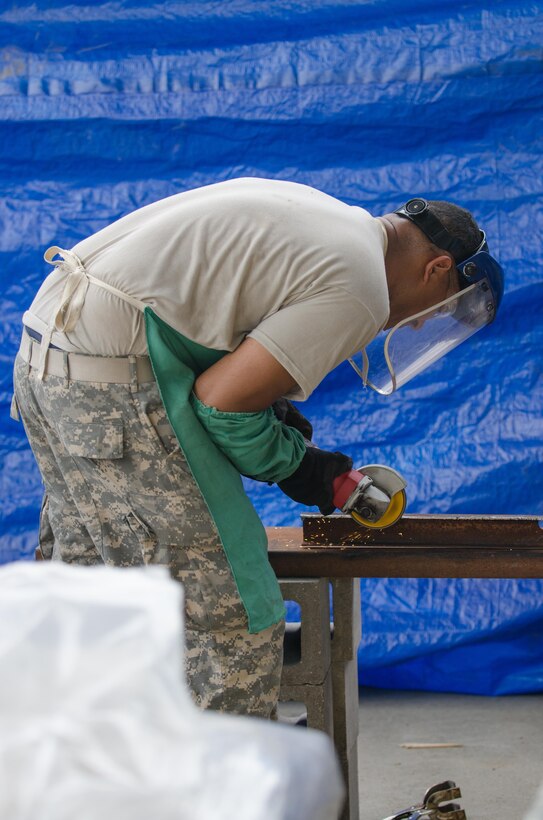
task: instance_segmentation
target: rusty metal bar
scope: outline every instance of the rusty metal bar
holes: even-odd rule
[[[316,514],[303,514],[302,518],[303,530],[303,543],[309,545],[348,545],[426,546],[435,545],[456,547],[461,546],[483,546],[504,547],[515,546],[543,548],[543,530],[539,524],[543,524],[543,520],[536,516],[474,515],[405,515],[397,524],[384,530],[366,528],[359,525],[348,515],[334,515],[326,517]]]
[[[303,515],[303,528],[268,528],[270,562],[279,577],[416,577],[543,578],[543,520],[535,516],[417,515],[406,515],[398,524],[385,530],[370,530],[359,526],[349,516],[337,515],[326,517],[315,515]]]

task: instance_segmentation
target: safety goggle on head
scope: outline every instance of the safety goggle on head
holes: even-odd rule
[[[436,246],[449,252],[453,256],[459,276],[461,291],[428,309],[404,319],[388,331],[381,333],[364,351],[348,360],[365,384],[383,395],[389,395],[494,320],[503,295],[503,269],[489,253],[485,233],[480,231],[481,241],[475,252],[462,260],[462,242],[449,233],[424,199],[414,198],[394,212],[414,222]]]

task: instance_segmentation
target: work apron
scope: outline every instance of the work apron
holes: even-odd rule
[[[265,529],[244,490],[240,474],[220,449],[215,445],[194,413],[190,401],[194,381],[199,375],[227,353],[206,348],[188,339],[161,319],[149,305],[88,274],[82,262],[73,252],[53,246],[47,250],[44,257],[49,263],[62,268],[68,275],[60,302],[52,322],[43,335],[38,373],[43,377],[50,341],[54,331],[70,333],[76,326],[90,282],[106,290],[143,312],[147,344],[152,367],[166,412],[179,444],[215,524],[248,619],[248,632],[257,633],[281,620],[286,612],[276,577],[268,561]]]

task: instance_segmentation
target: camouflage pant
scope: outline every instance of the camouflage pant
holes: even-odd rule
[[[133,393],[129,385],[68,381],[61,377],[46,375],[42,382],[19,355],[15,364],[15,394],[25,429],[44,482],[46,495],[40,522],[40,539],[44,557],[79,564],[105,563],[114,566],[167,565],[173,578],[183,582],[185,594],[186,673],[194,701],[203,708],[272,717],[278,697],[282,658],[283,621],[255,635],[247,632],[247,619],[212,518],[177,443],[154,381],[139,385]]]

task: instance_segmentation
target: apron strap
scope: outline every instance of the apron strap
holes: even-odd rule
[[[63,249],[57,246],[51,246],[44,254],[45,261],[54,266],[64,268],[68,273],[62,294],[51,324],[47,328],[42,337],[38,375],[41,380],[44,374],[47,358],[47,353],[51,339],[54,330],[66,333],[73,331],[79,319],[89,284],[92,283],[112,293],[142,311],[146,308],[146,304],[142,301],[129,295],[118,289],[87,273],[82,262],[76,254],[69,250]]]
[[[53,319],[53,326],[56,331],[69,332],[75,328],[84,302],[89,283],[85,269],[80,259],[72,252],[52,245],[44,254],[44,260],[56,267],[64,267],[68,273],[60,301]],[[54,258],[58,255],[59,259]]]
[[[112,293],[135,307],[143,312],[146,306],[145,302],[127,294],[111,285],[87,273],[86,274],[88,281]]]

